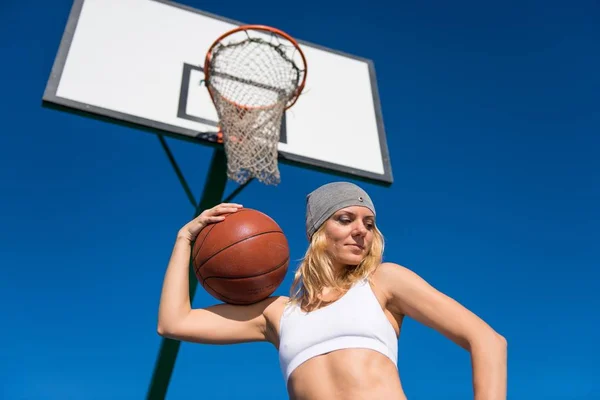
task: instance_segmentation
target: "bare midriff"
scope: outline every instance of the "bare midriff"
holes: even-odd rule
[[[315,357],[300,365],[292,374],[288,382],[288,393],[291,400],[331,400],[335,399],[354,400],[382,400],[406,400],[396,367],[392,361],[384,355],[373,350],[362,349],[347,349],[339,350]]]

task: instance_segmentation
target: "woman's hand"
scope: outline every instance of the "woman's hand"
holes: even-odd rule
[[[180,229],[178,233],[178,238],[183,238],[189,241],[190,243],[195,240],[200,231],[209,224],[223,221],[228,214],[234,213],[244,207],[240,204],[232,203],[222,203],[209,209],[205,210],[198,216],[189,222]]]

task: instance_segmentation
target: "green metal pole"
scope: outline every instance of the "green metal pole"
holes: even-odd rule
[[[147,400],[160,400],[165,399],[168,387],[174,368],[180,345],[180,341],[164,338],[162,341],[157,361],[154,370],[147,396]],[[223,149],[215,149],[201,199],[199,204],[195,205],[195,210],[194,217],[198,215],[202,210],[212,207],[221,202],[225,189],[227,181],[226,170],[226,157]],[[187,194],[191,197],[191,192],[177,165],[162,136],[158,136],[161,142]],[[195,294],[198,282],[194,277],[192,266],[190,260],[190,279],[189,283],[190,293],[190,299],[192,300]]]

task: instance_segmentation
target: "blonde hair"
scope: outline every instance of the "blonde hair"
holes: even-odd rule
[[[381,263],[384,249],[384,239],[382,233],[373,225],[373,238],[371,246],[365,257],[358,265],[347,267],[341,276],[335,276],[331,258],[326,252],[327,240],[324,230],[325,223],[313,234],[308,248],[296,272],[291,286],[289,303],[298,305],[307,311],[312,311],[318,308],[322,302],[319,297],[324,287],[336,289],[344,292],[361,279],[368,279]]]

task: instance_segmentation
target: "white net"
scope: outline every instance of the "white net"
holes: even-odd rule
[[[298,94],[298,89],[305,72],[294,59],[295,46],[273,35],[270,40],[263,37],[251,38],[248,31],[239,32],[237,38],[227,38],[227,43],[220,42],[213,48],[207,73],[207,86],[210,92],[218,114],[227,160],[227,173],[229,178],[241,184],[253,177],[266,184],[277,185],[280,181],[278,162],[278,147],[282,118],[286,108],[294,101]]]

